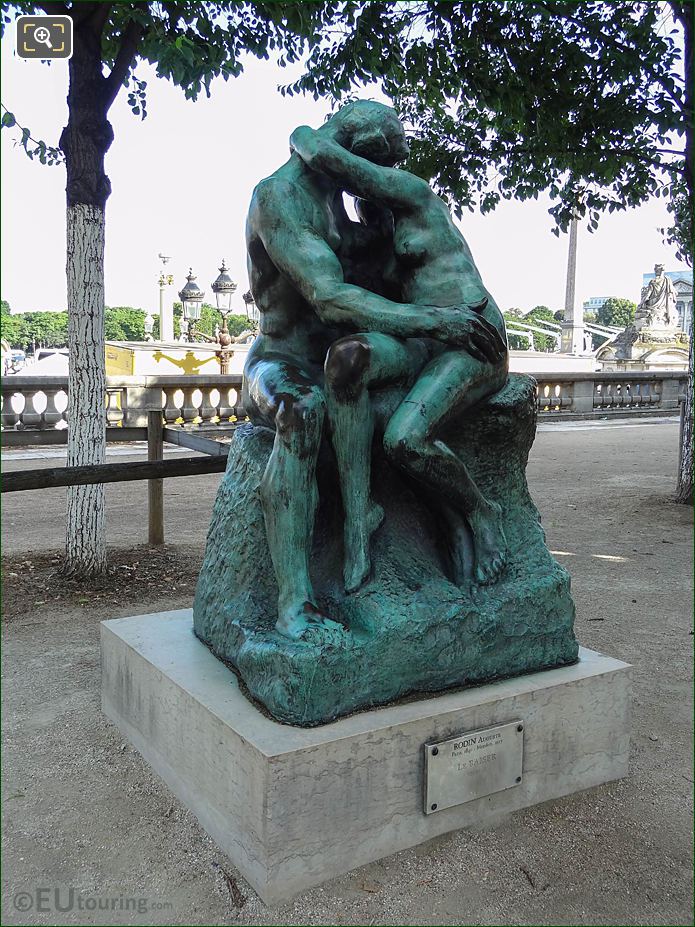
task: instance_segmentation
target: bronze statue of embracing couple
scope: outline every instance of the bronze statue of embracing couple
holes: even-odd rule
[[[279,589],[277,630],[289,638],[300,638],[310,626],[334,626],[317,606],[309,575],[309,559],[317,503],[316,460],[326,424],[335,453],[344,508],[344,580],[346,592],[355,592],[369,578],[371,538],[384,516],[370,495],[372,442],[377,431],[389,460],[424,487],[442,515],[453,581],[462,585],[468,536],[473,539],[473,578],[478,585],[496,581],[505,564],[506,546],[498,505],[483,496],[460,459],[439,437],[446,422],[500,390],[507,378],[508,355],[502,314],[484,286],[466,243],[443,202],[422,179],[394,166],[409,154],[403,127],[393,110],[377,102],[359,101],[344,106],[317,130],[302,126],[292,134],[290,160],[255,188],[248,217],[247,240],[251,288],[261,313],[260,333],[249,354],[245,370],[244,402],[251,421],[275,430],[274,447],[262,481],[261,492],[267,537]],[[378,422],[369,391],[386,386],[399,387],[403,397],[388,421]],[[354,195],[359,222],[350,219],[344,207],[343,192]]]

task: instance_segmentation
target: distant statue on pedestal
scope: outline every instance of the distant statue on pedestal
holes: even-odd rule
[[[638,329],[644,328],[657,329],[675,329],[678,325],[678,314],[676,308],[676,293],[672,282],[664,273],[664,265],[656,264],[654,268],[655,276],[642,291],[641,300],[636,313],[635,324]]]
[[[657,263],[654,268],[655,275],[642,290],[640,303],[637,309],[634,321],[609,343],[616,360],[643,363],[646,358],[653,357],[655,350],[663,353],[667,344],[678,352],[683,352],[683,345],[687,345],[687,337],[679,328],[679,320],[676,305],[677,294],[670,278],[665,275],[663,265]],[[605,351],[601,359],[605,360],[608,356]]]

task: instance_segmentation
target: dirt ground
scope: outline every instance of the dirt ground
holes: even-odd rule
[[[154,552],[146,548],[146,484],[113,484],[106,490],[113,575],[97,585],[66,585],[53,577],[63,533],[64,489],[3,496],[4,597],[3,646],[3,924],[268,925],[671,925],[692,924],[692,510],[671,503],[679,428],[673,423],[623,421],[609,426],[546,426],[538,436],[529,467],[529,482],[554,553],[571,571],[580,643],[635,665],[631,776],[625,780],[513,814],[492,828],[457,832],[357,870],[274,910],[265,907],[193,818],[100,712],[98,623],[103,619],[190,605],[219,475],[171,480],[165,484],[167,547]],[[60,463],[2,454],[6,469]]]

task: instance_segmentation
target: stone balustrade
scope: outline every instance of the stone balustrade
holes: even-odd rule
[[[228,427],[243,415],[240,402],[242,379],[240,375],[192,376],[122,376],[106,378],[106,415],[108,428],[147,428],[147,412],[162,410],[162,425],[169,427],[209,426]],[[1,386],[2,404],[0,419],[3,431],[50,431],[67,429],[67,404],[68,377],[33,377],[18,375],[4,378]]]
[[[684,398],[687,387],[687,373],[680,371],[639,371],[631,373],[618,372],[593,372],[566,374],[542,374],[537,377],[537,396],[539,414],[552,415],[571,413],[577,416],[626,411],[637,413],[653,410],[668,414],[675,414]]]
[[[163,427],[217,431],[231,427],[244,414],[241,404],[241,375],[203,376],[129,376],[107,377],[105,401],[108,429],[146,429],[148,412],[161,410]],[[642,371],[630,374],[615,372],[539,374],[537,378],[538,411],[544,417],[563,415],[588,416],[621,412],[639,413],[652,410],[675,415],[687,389],[687,375],[680,371]],[[4,444],[27,443],[31,432],[52,432],[67,429],[67,377],[34,377],[17,375],[5,377],[2,382],[2,410],[0,416]]]
[[[7,376],[2,379],[1,393],[2,409],[0,415],[2,429],[30,430],[63,429],[67,427],[67,377],[33,377]]]

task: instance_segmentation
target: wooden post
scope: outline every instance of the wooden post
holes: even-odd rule
[[[149,479],[148,484],[148,544],[153,545],[164,545],[163,479]],[[148,462],[163,460],[163,426],[161,409],[154,411],[150,410],[147,414]]]

